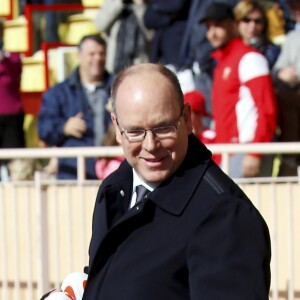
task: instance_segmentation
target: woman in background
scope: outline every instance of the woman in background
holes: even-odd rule
[[[234,11],[235,18],[238,23],[238,31],[240,35],[245,43],[251,45],[257,49],[264,54],[268,61],[271,70],[274,65],[276,60],[280,52],[280,47],[274,44],[269,40],[268,35],[268,22],[264,8],[257,2],[252,0],[242,0],[235,6]]]

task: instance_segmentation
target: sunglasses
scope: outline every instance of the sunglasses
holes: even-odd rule
[[[253,22],[258,25],[260,25],[264,24],[264,20],[261,18],[248,18],[246,17],[241,20],[241,21],[245,23],[248,23]]]

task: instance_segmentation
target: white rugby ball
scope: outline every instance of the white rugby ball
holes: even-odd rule
[[[87,274],[80,272],[74,272],[70,274],[64,279],[64,280],[61,286],[61,290],[70,298],[73,300],[81,300],[83,296],[83,294],[87,279]]]
[[[47,300],[71,300],[71,298],[70,298],[63,292],[54,292],[50,294],[46,299]]]

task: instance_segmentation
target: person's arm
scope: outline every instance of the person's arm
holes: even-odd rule
[[[153,36],[153,31],[146,28],[144,22],[144,17],[147,7],[147,6],[143,1],[140,3],[135,3],[131,6],[132,8],[132,10],[135,15],[139,26],[148,41],[152,41],[151,40]]]
[[[274,80],[276,83],[281,82],[289,86],[293,86],[299,82],[299,77],[298,79],[295,66],[293,63],[292,58],[293,56],[291,52],[294,51],[290,48],[294,45],[291,34],[287,35],[287,36],[285,41],[281,47],[281,51],[275,64],[272,73]]]
[[[262,55],[255,52],[245,55],[240,64],[240,76],[245,85],[249,90],[252,98],[253,98],[257,112],[256,128],[251,142],[256,143],[267,142],[271,142],[275,135],[277,122],[277,111],[272,79],[269,73],[269,68],[267,59]],[[261,155],[252,153],[245,155],[242,167],[244,177],[254,177],[259,175],[261,164]]]
[[[277,121],[277,116],[276,101],[274,93],[274,89],[271,76],[270,77],[268,63],[266,59],[263,55],[253,52],[245,55],[240,64],[240,76],[241,80],[250,91],[252,99],[254,100],[257,111],[256,129],[253,138],[250,142],[256,143],[267,142],[271,142],[275,134]]]
[[[83,118],[82,113],[78,113],[74,115],[70,115],[70,112],[67,111],[68,109],[65,104],[64,97],[68,97],[64,93],[62,89],[55,87],[51,89],[43,95],[42,105],[39,113],[37,126],[40,139],[50,146],[59,146],[63,143],[66,138],[70,137],[81,138],[86,130],[86,123]]]
[[[291,65],[290,58],[290,49],[291,45],[293,45],[292,41],[290,41],[290,35],[287,35],[285,42],[282,44],[280,53],[275,63],[273,70],[273,72],[277,72],[281,69],[287,67]]]
[[[255,299],[268,300],[268,296],[270,285],[270,263],[271,251],[269,233],[266,225],[256,209],[246,201],[244,201],[230,195],[220,195],[223,199],[207,216],[190,238],[190,242],[187,250],[190,292],[190,300],[204,299],[215,300],[229,300],[236,299],[251,300]]]
[[[103,3],[96,13],[94,20],[96,27],[99,31],[104,32],[108,34],[115,21],[118,19],[125,6],[125,5],[122,0],[107,0],[103,2]]]

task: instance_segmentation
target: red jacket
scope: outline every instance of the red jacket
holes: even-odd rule
[[[252,47],[245,45],[241,39],[237,38],[231,41],[225,48],[216,50],[212,55],[218,63],[214,71],[214,77],[212,91],[212,96],[213,116],[215,121],[216,139],[216,143],[238,143],[261,142],[270,142],[275,134],[276,124],[276,114],[275,99],[271,77],[269,73],[268,63],[264,56]]]

